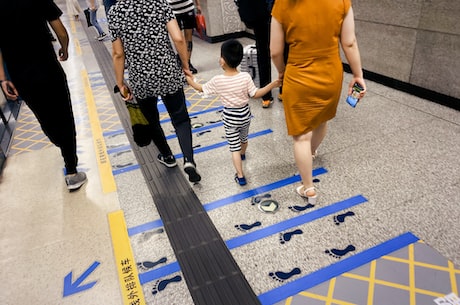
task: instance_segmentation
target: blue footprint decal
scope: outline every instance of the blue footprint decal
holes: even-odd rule
[[[183,279],[179,275],[174,277],[173,278],[159,281],[157,281],[152,289],[152,294],[154,295],[160,292],[165,289],[167,285],[173,282],[179,282]]]
[[[303,206],[295,205],[297,206],[290,206],[288,207],[291,211],[296,212],[301,212],[314,207],[315,205],[308,203],[307,205]]]
[[[164,229],[162,228],[157,228],[159,229],[155,229],[155,230],[144,233],[143,234],[143,240],[146,241],[148,240],[153,236],[157,234],[160,234],[164,232]]]
[[[166,257],[162,257],[164,258],[160,258],[158,261],[154,262],[149,261],[139,262],[137,263],[137,267],[142,270],[147,270],[153,268],[158,265],[162,263],[166,263],[167,259]]]
[[[268,193],[263,195],[252,197],[251,202],[252,206],[253,205],[260,203],[263,199],[268,198],[272,197],[270,196],[272,195]]]
[[[123,143],[119,143],[121,144],[109,145],[106,146],[107,150],[113,149],[124,146],[125,144]]]
[[[285,244],[286,242],[290,241],[293,235],[298,234],[298,235],[303,233],[303,231],[299,229],[296,229],[296,230],[289,232],[284,233],[280,233],[279,237],[280,241],[281,244]]]
[[[197,137],[199,137],[207,133],[211,132],[211,130],[204,130],[206,131],[202,131],[198,133],[197,132]]]
[[[117,152],[113,154],[113,157],[118,157],[124,154],[132,152],[132,150],[127,150],[123,151]]]
[[[341,259],[339,258],[341,258],[348,253],[352,251],[355,251],[356,249],[353,245],[349,245],[344,249],[343,250],[337,249],[334,248],[329,250],[329,249],[324,252],[335,258]]]
[[[288,279],[297,274],[300,274],[301,272],[302,271],[298,268],[294,268],[293,270],[287,273],[281,271],[271,272],[270,271],[269,276],[276,280],[280,282],[283,282]]]
[[[355,215],[355,213],[351,211],[347,212],[343,214],[340,214],[333,217],[335,225],[339,225],[344,222],[346,217],[353,216]]]
[[[255,227],[257,226],[261,226],[261,222],[258,221],[256,222],[251,225],[245,224],[235,225],[235,229],[236,228],[241,231],[246,231],[250,230]]]
[[[130,163],[120,164],[114,165],[113,168],[117,169],[121,169],[125,168],[129,166],[132,166],[133,164],[132,162],[128,162]]]

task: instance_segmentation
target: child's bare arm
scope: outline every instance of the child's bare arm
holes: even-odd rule
[[[193,78],[187,75],[186,74],[187,83],[191,86],[196,90],[200,92],[203,92],[202,85],[195,82]]]
[[[280,87],[281,83],[279,79],[275,80],[263,87],[258,89],[255,94],[252,98],[258,98],[262,97],[266,94],[273,89],[277,87]]]

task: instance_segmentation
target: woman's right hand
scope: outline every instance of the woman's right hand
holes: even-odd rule
[[[364,89],[360,92],[359,99],[362,99],[365,95],[367,91],[366,91],[367,89],[366,84],[363,78],[361,77],[353,77],[348,86],[348,95],[351,95],[352,93],[354,84],[357,83]]]
[[[5,81],[0,81],[0,86],[4,93],[7,99],[13,101],[17,101],[19,96],[18,92],[16,88],[12,82],[8,80],[3,80]]]
[[[120,88],[120,94],[123,100],[126,101],[134,99],[131,91],[128,86],[127,87],[124,83]]]

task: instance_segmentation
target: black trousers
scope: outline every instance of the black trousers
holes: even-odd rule
[[[178,91],[172,94],[168,94],[161,97],[171,119],[172,124],[175,130],[181,150],[184,156],[184,162],[191,162],[195,164],[193,154],[191,124],[190,118],[186,107],[184,90],[181,87]],[[143,99],[136,99],[142,112],[152,128],[152,140],[157,147],[160,153],[167,156],[172,154],[169,144],[168,144],[163,130],[161,126],[158,108],[157,107],[158,99],[156,96]]]
[[[271,68],[270,45],[270,18],[268,17],[267,19],[259,22],[256,22],[253,29],[255,37],[257,53],[257,59],[259,71],[260,87],[264,87],[271,82]],[[272,95],[271,91],[262,97],[264,100],[271,99]]]
[[[76,131],[71,99],[66,76],[61,66],[58,65],[54,67],[49,67],[49,71],[44,71],[40,76],[23,79],[17,81],[13,79],[22,98],[34,114],[40,124],[42,129],[45,134],[53,144],[60,148],[63,159],[65,164],[66,174],[72,174],[77,172],[78,157],[77,156]]]

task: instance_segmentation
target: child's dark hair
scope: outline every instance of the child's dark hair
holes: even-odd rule
[[[230,39],[222,44],[221,49],[221,56],[225,61],[229,67],[234,68],[239,67],[237,66],[241,63],[243,56],[243,47],[241,43],[237,40],[235,39]]]

